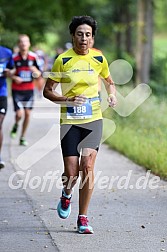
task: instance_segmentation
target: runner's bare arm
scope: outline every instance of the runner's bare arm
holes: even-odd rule
[[[107,99],[109,103],[109,106],[114,107],[115,107],[117,103],[116,92],[115,84],[114,83],[111,76],[109,75],[105,80],[104,78],[104,82],[106,90],[108,94],[108,99]]]
[[[36,66],[30,66],[30,70],[31,70],[34,78],[39,78],[41,76],[41,72],[42,71],[38,70]]]
[[[113,94],[116,95],[116,92],[115,85],[112,79],[111,75],[108,76],[108,77],[104,79],[104,82],[106,90],[108,94],[109,96],[109,94]]]
[[[45,84],[43,92],[44,97],[48,99],[53,102],[58,103],[65,102],[67,99],[67,97],[61,95],[56,91],[56,87],[57,87],[59,83],[49,78],[48,78]]]
[[[11,77],[15,74],[16,70],[15,68],[11,69],[7,68],[4,70],[5,77],[13,78]]]
[[[48,78],[44,87],[43,93],[44,97],[48,99],[53,102],[60,104],[66,102],[64,103],[68,103],[72,102],[73,105],[80,105],[84,103],[86,98],[82,95],[80,95],[73,97],[70,98],[65,96],[60,95],[56,90],[56,86],[57,87],[59,83],[49,78]]]

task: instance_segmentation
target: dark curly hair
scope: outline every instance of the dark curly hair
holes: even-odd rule
[[[86,24],[90,26],[91,28],[92,26],[92,34],[94,37],[97,29],[97,24],[96,20],[95,20],[90,16],[74,16],[72,19],[71,23],[69,25],[70,34],[73,35],[74,35],[77,27],[83,24]]]

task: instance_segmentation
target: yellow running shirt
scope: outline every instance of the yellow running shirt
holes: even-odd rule
[[[86,103],[81,106],[77,106],[73,107],[68,105],[61,105],[61,124],[79,124],[91,122],[102,118],[101,108],[100,105],[100,100],[96,97],[98,97],[98,78],[99,74],[102,78],[106,78],[110,75],[107,60],[100,51],[89,49],[89,53],[86,55],[79,55],[75,53],[73,49],[69,49],[69,50],[59,55],[55,61],[50,74],[49,78],[61,84],[62,95],[68,97],[73,97],[77,95],[84,95],[88,98]]]

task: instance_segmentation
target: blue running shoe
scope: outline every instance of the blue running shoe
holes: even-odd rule
[[[71,202],[70,204],[71,196],[69,199],[63,195],[63,192],[62,194],[62,198],[61,196],[60,201],[57,207],[57,212],[60,218],[64,219],[68,218],[71,212]]]
[[[88,221],[89,222],[86,216],[78,216],[77,224],[78,228],[78,232],[81,234],[93,234],[94,232],[92,227],[88,225]]]

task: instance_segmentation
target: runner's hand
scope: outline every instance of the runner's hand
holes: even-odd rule
[[[12,77],[11,70],[7,68],[4,70],[4,74],[6,78],[7,77],[11,78]]]
[[[41,76],[41,72],[34,66],[31,66],[29,67],[32,72],[33,79],[34,78],[39,78]]]
[[[115,107],[117,103],[117,99],[115,95],[113,94],[109,94],[108,99],[107,99],[110,107]]]
[[[71,101],[73,105],[76,106],[80,106],[84,103],[86,102],[86,97],[83,95],[78,95],[80,96],[71,97],[73,98],[68,98],[67,101],[71,103]]]

